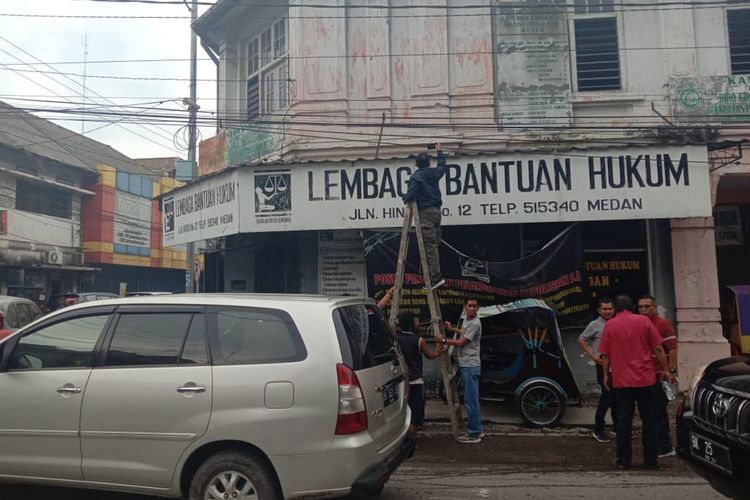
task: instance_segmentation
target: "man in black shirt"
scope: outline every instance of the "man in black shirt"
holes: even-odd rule
[[[433,350],[429,348],[426,342],[418,333],[418,319],[412,311],[404,311],[399,314],[398,319],[400,332],[397,336],[397,341],[404,357],[408,368],[409,390],[408,405],[411,411],[411,424],[409,430],[413,434],[424,425],[425,401],[425,395],[424,382],[422,377],[423,367],[423,356],[429,359],[434,359],[440,356],[442,352],[442,345],[436,344]]]

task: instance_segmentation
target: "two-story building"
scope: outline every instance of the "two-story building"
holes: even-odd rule
[[[183,290],[185,279],[185,251],[162,248],[161,213],[153,197],[179,184],[173,178],[154,176],[152,172],[113,148],[0,101],[0,222],[0,294],[24,296],[42,305],[56,306],[55,299],[62,294],[89,291],[118,292],[123,282],[132,290]]]
[[[712,207],[738,214],[741,233],[746,229],[749,163],[741,153],[750,136],[750,9],[741,5],[637,4],[608,0],[509,2],[498,0],[335,0],[279,2],[274,8],[263,2],[220,0],[193,25],[204,46],[218,61],[218,134],[202,143],[199,170],[205,178],[173,194],[174,226],[165,227],[165,238],[174,242],[210,238],[205,282],[208,290],[369,293],[364,262],[368,249],[357,231],[399,227],[401,199],[415,154],[438,141],[449,155],[450,168],[443,185],[443,239],[467,254],[490,261],[511,261],[531,255],[571,223],[581,224],[589,288],[597,295],[653,293],[679,327],[682,367],[691,368],[728,353],[720,322],[720,287],[750,282],[747,241],[733,248],[731,269],[717,265]]]

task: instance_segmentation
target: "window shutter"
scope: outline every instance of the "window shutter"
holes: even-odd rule
[[[750,9],[740,9],[736,10],[728,10],[727,14],[729,41],[731,68],[732,74],[750,74]]]
[[[616,17],[603,18],[575,19],[576,64],[578,91],[616,90],[621,88],[617,27]]]

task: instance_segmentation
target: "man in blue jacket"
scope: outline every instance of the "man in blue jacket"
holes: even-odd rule
[[[440,148],[440,144],[436,144],[437,154],[437,168],[430,168],[430,156],[426,153],[417,154],[416,161],[417,170],[409,177],[407,193],[403,197],[404,203],[416,202],[421,225],[422,234],[430,277],[430,288],[435,289],[446,283],[441,274],[438,248],[441,240],[441,209],[442,201],[439,181],[444,175],[446,171],[446,159]]]

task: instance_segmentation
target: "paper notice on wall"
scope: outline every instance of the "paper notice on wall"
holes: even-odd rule
[[[319,238],[319,293],[326,295],[338,296],[342,295],[355,296],[362,296],[366,294],[365,264],[362,240],[358,230],[352,231],[321,231]]]

